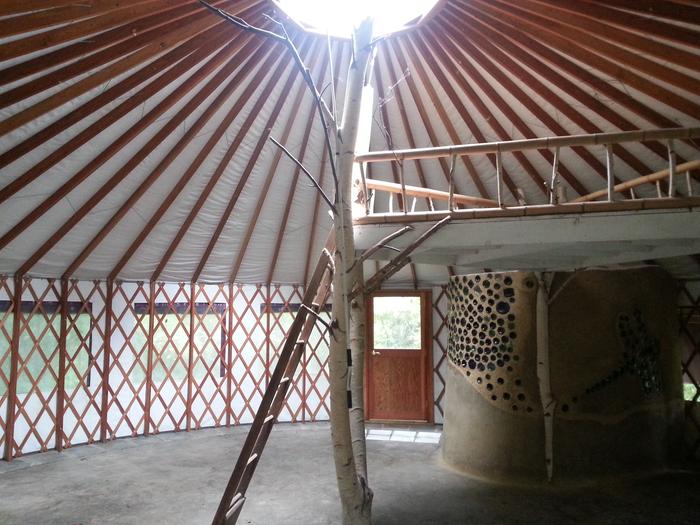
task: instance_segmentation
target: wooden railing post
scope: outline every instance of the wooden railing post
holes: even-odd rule
[[[550,185],[549,189],[550,195],[549,203],[553,205],[558,203],[557,187],[558,179],[558,170],[559,162],[560,148],[556,147],[554,152],[554,156],[552,166],[552,172],[550,181]]]
[[[606,158],[607,180],[607,198],[608,202],[614,202],[614,165],[613,144],[605,144],[606,152]]]

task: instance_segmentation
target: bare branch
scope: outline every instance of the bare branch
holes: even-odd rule
[[[335,152],[332,146],[327,118],[331,120],[337,134],[337,124],[334,119],[333,113],[330,111],[318,90],[309,70],[304,63],[298,51],[288,35],[283,25],[279,22],[273,20],[273,23],[281,26],[284,34],[283,36],[273,32],[253,26],[239,17],[232,15],[221,9],[215,7],[203,0],[198,1],[208,9],[241,29],[248,31],[270,38],[284,45],[288,49],[314,98],[324,132],[326,145],[329,155],[329,161],[334,182],[334,186],[336,197],[338,199],[338,179],[335,161]]]
[[[325,202],[326,202],[334,214],[337,215],[337,210],[335,206],[316,180],[314,178],[311,174],[295,156],[291,154],[291,152],[270,135],[269,140],[279,147],[298,167],[311,181],[314,186],[320,193]]]
[[[380,287],[382,282],[396,273],[404,266],[410,262],[410,254],[426,240],[450,221],[451,217],[447,216],[432,226],[422,234],[393,259],[367,280],[365,288],[365,293],[370,293]],[[353,299],[355,291],[351,296]]]
[[[360,260],[363,262],[380,249],[383,248],[388,248],[393,250],[400,251],[398,249],[388,246],[388,243],[393,240],[407,232],[414,230],[413,226],[408,225],[388,235],[381,239],[374,245],[368,249],[360,255]]]

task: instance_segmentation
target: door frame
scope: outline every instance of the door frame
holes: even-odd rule
[[[434,423],[433,383],[432,346],[433,337],[432,326],[432,291],[428,289],[417,290],[407,289],[384,289],[368,294],[366,308],[367,315],[366,324],[366,339],[364,380],[365,384],[364,397],[365,420],[376,422],[396,422],[404,424],[416,423],[417,424]],[[424,354],[422,362],[424,395],[422,401],[426,418],[419,420],[393,420],[372,418],[370,400],[373,387],[370,380],[370,374],[372,366],[373,332],[373,298],[379,296],[400,296],[413,297],[417,296],[421,298],[421,316],[422,346],[424,350]]]

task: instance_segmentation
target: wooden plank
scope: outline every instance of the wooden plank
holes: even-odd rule
[[[528,55],[533,58],[539,56],[554,66],[554,70],[566,73],[583,82],[599,92],[603,96],[610,98],[657,126],[662,127],[673,127],[678,126],[676,122],[644,104],[627,93],[618,89],[608,82],[601,82],[600,78],[563,55],[554,51],[533,38],[528,34],[504,23],[502,17],[485,9],[474,9],[471,5],[461,4],[459,9],[453,16],[463,16],[467,14],[473,19],[479,20],[484,25],[489,28],[490,38],[494,41],[505,44],[512,42],[520,48],[525,57],[518,57],[525,63],[529,62]],[[609,111],[608,106],[598,101],[596,105],[588,106],[595,111]],[[545,73],[538,67],[534,67],[538,73]],[[567,86],[566,91],[570,92]]]
[[[237,256],[232,266],[229,278],[229,282],[235,282],[260,215],[268,195],[270,186],[276,174],[283,153],[278,147],[259,193],[258,199],[253,210],[253,214],[248,221],[248,226],[239,247]],[[282,98],[288,101],[287,97],[291,97],[295,80],[301,81],[296,88],[296,95],[291,103],[292,112],[290,112],[279,140],[284,145],[288,141],[292,127],[300,123],[297,117],[305,94],[313,99],[305,82],[302,78],[291,75],[282,89],[282,93],[289,94]],[[319,53],[322,48],[320,39],[317,39],[312,49],[312,55],[309,61],[305,58],[304,62],[310,69],[318,58]],[[313,105],[312,112],[308,117],[307,126],[311,124],[315,114]],[[300,55],[306,50],[300,49]],[[299,167],[296,171],[298,177]],[[304,139],[309,139],[307,134]]]
[[[148,328],[146,346],[147,355],[146,384],[146,388],[144,406],[144,435],[148,436],[150,432],[152,397],[153,383],[152,379],[153,371],[154,340],[155,308],[156,282],[150,280],[149,285],[148,310]]]
[[[297,313],[288,332],[284,345],[270,380],[270,384],[264,394],[231,476],[222,496],[221,500],[213,521],[213,525],[220,525],[225,523],[225,517],[231,502],[238,489],[247,464],[253,452],[264,423],[269,414],[270,408],[277,392],[277,388],[284,375],[300,336],[304,330],[308,310],[302,308]],[[322,251],[312,277],[302,299],[302,304],[310,306],[316,296],[331,263],[329,253],[335,248],[332,235],[326,243],[326,250]],[[316,318],[312,318],[314,323]]]
[[[9,380],[7,388],[7,399],[5,425],[5,440],[4,459],[9,462],[14,458],[14,433],[15,417],[17,398],[17,382],[19,355],[21,308],[21,300],[24,278],[22,274],[16,273],[14,279],[14,286],[12,302],[13,316],[12,332],[10,344],[10,361]]]
[[[286,231],[287,224],[295,194],[300,173],[300,167],[295,167],[293,173],[283,214],[280,225],[277,229],[277,235],[266,280],[267,284],[272,282],[280,251]],[[315,106],[311,106],[306,121],[302,142],[296,157],[303,165],[312,128],[315,120],[316,110]],[[315,80],[317,85],[321,85],[326,75],[327,67],[329,60],[322,60],[320,66],[320,70]],[[315,64],[309,64],[309,69],[313,69]],[[326,147],[323,151],[327,154]],[[323,158],[321,163],[323,166]],[[318,59],[314,61],[317,63]]]
[[[216,169],[207,182],[189,213],[152,274],[152,279],[159,277],[201,209],[214,189],[249,130],[252,123],[257,116],[265,100],[269,95],[273,87],[273,83],[266,83],[254,106],[244,122],[240,126],[233,140],[226,150]],[[235,118],[236,115],[259,89],[259,83],[273,66],[278,62],[274,75],[279,76],[287,64],[279,57],[270,52],[262,65],[257,69],[258,73],[248,83],[244,91],[236,100],[227,118]],[[246,70],[256,66],[261,58],[249,62],[245,66]],[[262,45],[269,51],[270,42],[266,42]],[[193,277],[192,281],[198,281]]]
[[[113,308],[113,302],[114,284],[112,280],[106,280],[106,287],[105,314],[105,326],[103,352],[103,362],[101,382],[102,382],[102,391],[100,421],[100,442],[107,442],[108,416],[108,394],[110,389],[109,384],[109,375],[111,351],[111,343]]]
[[[437,111],[440,124],[444,127],[453,143],[464,142],[460,137],[451,121],[443,102],[443,97],[438,96],[434,84],[432,77],[429,77],[409,39],[396,39],[389,42],[397,56],[401,65],[402,69],[408,68],[406,60],[403,56],[403,49],[402,42],[406,43],[406,53],[411,61],[411,70],[418,74],[421,80],[421,84],[427,91],[432,105]],[[468,157],[462,155],[461,159],[475,186],[481,197],[489,200],[490,196],[480,176]],[[435,135],[431,140],[434,144],[439,144],[440,142]],[[430,122],[428,115],[421,116],[426,122]]]
[[[424,187],[410,186],[406,185],[405,190],[407,195],[417,197],[429,198],[437,200],[447,201],[451,198],[449,192],[442,191]],[[497,207],[498,203],[493,200],[454,193],[452,197],[455,202],[472,206],[491,207]],[[368,189],[372,189],[399,194],[404,190],[399,184],[372,179],[367,179],[367,185]]]
[[[65,404],[65,377],[66,373],[67,343],[67,327],[69,283],[67,279],[61,279],[60,290],[60,314],[59,337],[58,343],[59,349],[57,391],[55,438],[57,451],[62,451],[64,439],[63,423]]]
[[[74,215],[67,221],[46,241],[32,255],[22,266],[30,268],[39,260],[91,210],[104,198],[111,192],[113,188],[135,169],[153,150],[189,116],[192,111],[202,103],[224,78],[232,72],[232,63],[230,63],[218,71],[205,87],[197,91],[191,99],[180,109],[176,115],[166,121],[159,131],[84,203]],[[192,77],[187,79],[196,86],[198,80],[206,76],[216,64],[211,62],[206,64]],[[185,90],[176,90],[173,94],[180,93],[176,96],[184,96]],[[85,168],[75,177],[85,177]],[[89,163],[90,170],[96,169],[95,162]]]

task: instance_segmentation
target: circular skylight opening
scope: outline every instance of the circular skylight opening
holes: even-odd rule
[[[276,2],[285,13],[306,29],[317,32],[344,38],[348,38],[352,35],[353,29],[364,19],[370,17],[374,19],[373,30],[374,36],[381,36],[414,26],[420,22],[432,9],[439,0],[276,0]]]

